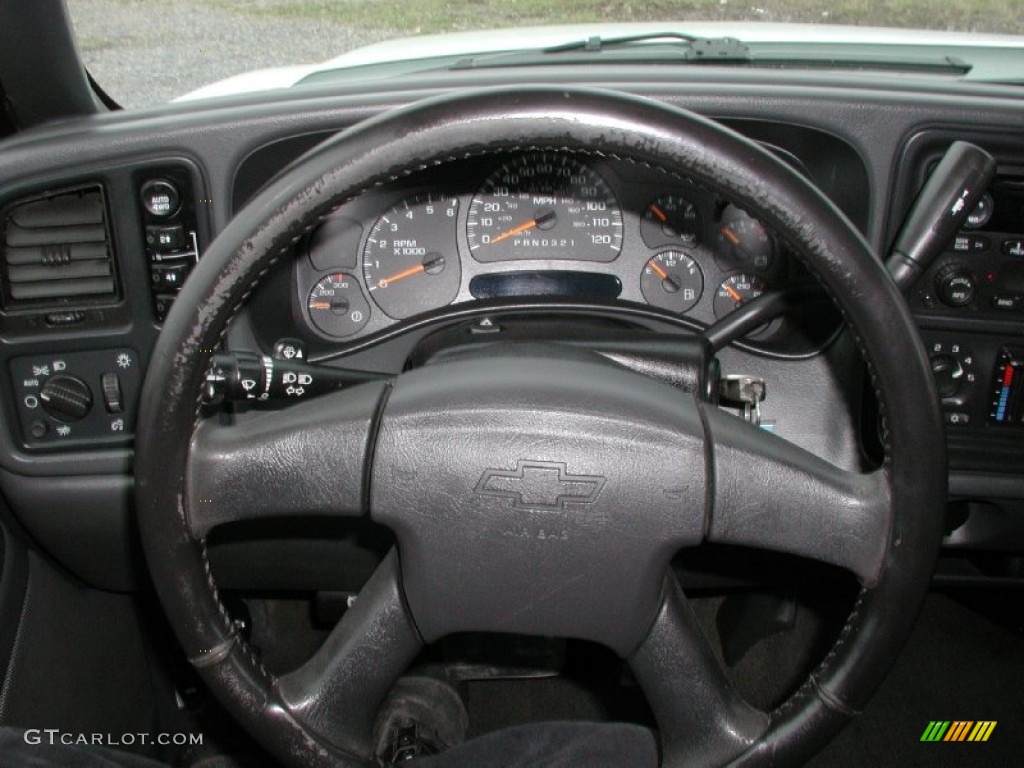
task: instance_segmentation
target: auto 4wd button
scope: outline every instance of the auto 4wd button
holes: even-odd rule
[[[174,215],[180,207],[180,195],[177,187],[169,181],[162,179],[158,179],[145,182],[141,190],[141,200],[146,211],[154,217],[164,219]]]

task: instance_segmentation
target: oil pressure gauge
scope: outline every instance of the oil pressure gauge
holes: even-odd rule
[[[355,277],[343,272],[337,272],[321,278],[312,289],[307,300],[307,308],[311,322],[323,333],[336,338],[343,338],[353,335],[367,323],[370,313],[370,308]]]
[[[641,234],[646,244],[653,249],[663,246],[681,246],[691,248],[698,244],[702,223],[700,214],[696,206],[689,200],[679,195],[671,194],[659,196],[649,203],[645,209],[641,222]]]

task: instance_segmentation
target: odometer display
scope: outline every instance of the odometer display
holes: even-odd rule
[[[486,179],[481,189],[473,199],[467,216],[467,237],[471,253],[480,263],[516,260],[561,260],[609,262],[617,257],[621,249],[623,228],[621,211],[608,184],[592,169],[568,155],[553,153],[528,153],[503,164]]]

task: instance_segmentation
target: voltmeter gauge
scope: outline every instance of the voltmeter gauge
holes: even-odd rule
[[[765,271],[772,267],[775,261],[774,242],[762,223],[735,205],[728,205],[723,211],[718,223],[715,249],[717,261],[724,269],[735,268],[759,271]]]
[[[318,281],[309,294],[307,305],[310,321],[322,332],[332,337],[343,338],[353,335],[367,323],[370,313],[370,307],[363,294],[355,277],[343,272],[337,272],[322,278]]]
[[[650,304],[674,313],[684,313],[693,307],[699,300],[703,291],[704,280],[702,272],[694,260],[684,253],[674,250],[667,250],[659,253],[649,260],[644,266],[641,273],[641,289],[645,298]]]

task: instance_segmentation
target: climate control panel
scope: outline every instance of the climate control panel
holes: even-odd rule
[[[932,369],[948,426],[964,427],[978,422],[978,391],[979,387],[976,358],[968,343],[958,340],[942,338],[925,339]]]
[[[1024,428],[1024,342],[980,333],[925,331],[923,335],[948,428],[971,432],[978,430],[990,432],[1013,428]]]

